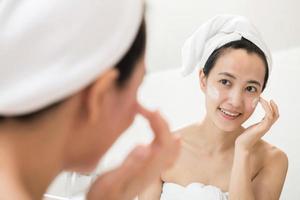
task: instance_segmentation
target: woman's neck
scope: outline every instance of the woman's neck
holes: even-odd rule
[[[228,150],[232,150],[234,146],[236,138],[240,135],[243,131],[244,130],[242,126],[238,129],[234,131],[230,132],[227,132],[218,128],[208,116],[206,116],[200,123],[196,125],[195,131],[192,134],[192,140],[197,142],[201,147],[206,149],[206,151],[211,153],[211,154],[224,152]]]
[[[63,132],[55,123],[41,124],[37,126],[25,125],[19,126],[13,123],[11,124],[6,124],[0,127],[0,162],[1,170],[0,174],[5,174],[6,179],[0,181],[1,185],[7,181],[12,184],[8,186],[10,191],[26,193],[24,195],[28,196],[32,199],[42,199],[49,185],[53,180],[61,171],[63,168],[63,163],[62,152],[64,146],[62,142]]]

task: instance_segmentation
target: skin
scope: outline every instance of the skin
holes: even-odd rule
[[[210,98],[216,100],[219,98],[219,90],[216,88],[212,86],[208,86],[210,87],[207,87],[207,96],[208,94]]]
[[[161,178],[156,180],[149,189],[139,196],[139,200],[158,200],[162,191],[163,182],[170,182],[185,186],[194,183],[199,183],[216,186],[223,191],[229,191],[229,199],[234,200],[246,199],[267,200],[279,199],[287,172],[288,164],[287,156],[279,149],[261,139],[270,129],[275,122],[279,117],[279,112],[277,106],[273,100],[269,102],[260,97],[264,80],[265,68],[264,64],[260,57],[255,54],[250,54],[241,49],[236,50],[232,49],[228,49],[218,60],[208,76],[205,76],[201,69],[199,76],[200,78],[200,86],[206,97],[206,109],[207,113],[203,121],[187,126],[175,132],[182,136],[182,146],[179,158],[173,167],[161,174]],[[251,116],[255,109],[252,103],[257,101],[257,98],[265,111],[265,117],[259,122],[249,127],[245,128],[241,125]],[[217,99],[213,98],[207,90],[213,87],[218,91],[219,95]],[[220,108],[235,114],[240,113],[238,117],[231,118],[223,114]]]
[[[129,155],[121,166],[100,176],[91,187],[86,199],[124,200],[131,199],[135,196],[154,180],[160,176],[160,172],[170,167],[174,162],[179,152],[180,142],[179,138],[171,134],[167,123],[157,111],[153,112],[144,108],[137,102],[136,95],[138,88],[142,81],[145,73],[144,58],[140,58],[136,65],[133,73],[123,88],[117,86],[116,81],[118,74],[117,70],[112,68],[103,73],[97,80],[88,87],[69,98],[57,107],[30,121],[23,122],[12,119],[7,119],[0,124],[0,199],[42,199],[49,185],[58,174],[64,170],[72,170],[83,173],[88,172],[94,168],[101,157],[121,134],[133,121],[136,114],[140,114],[149,122],[155,136],[151,144],[136,147]]]

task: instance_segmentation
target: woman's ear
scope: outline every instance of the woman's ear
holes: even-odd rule
[[[116,86],[117,79],[119,75],[119,71],[115,68],[111,68],[101,74],[101,76],[87,88],[87,90],[84,99],[85,97],[84,103],[85,101],[86,112],[86,116],[90,121],[95,122],[96,122],[96,124],[100,117],[101,113],[104,109],[103,110],[104,103],[104,99],[110,97],[116,89],[117,85]]]
[[[205,74],[204,75],[203,67],[199,72],[199,76],[200,86],[202,91],[205,92],[206,88],[206,84],[207,78]]]

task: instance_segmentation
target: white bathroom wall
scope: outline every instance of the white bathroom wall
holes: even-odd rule
[[[300,14],[299,10],[300,6],[300,1],[296,0],[207,0],[146,0],[147,27],[148,31],[147,63],[149,71],[154,71],[172,68],[180,67],[181,59],[180,53],[181,47],[186,38],[200,25],[207,20],[217,14],[221,14],[226,13],[243,15],[247,17],[258,27],[266,41],[272,51],[291,48],[296,46],[300,46]]]

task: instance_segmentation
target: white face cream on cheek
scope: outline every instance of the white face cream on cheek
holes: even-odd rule
[[[254,99],[252,102],[252,108],[254,109],[257,105],[259,101],[259,97],[255,98]]]
[[[212,99],[217,100],[218,99],[220,95],[219,96],[219,91],[214,87],[210,85],[207,85],[207,95]]]

